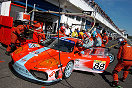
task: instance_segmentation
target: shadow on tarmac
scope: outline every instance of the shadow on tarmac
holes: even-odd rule
[[[113,75],[109,72],[105,71],[103,73],[99,74],[111,87],[111,83],[106,77],[106,75],[111,75],[111,76]]]
[[[82,71],[76,70],[75,70],[72,72],[83,73],[81,74],[91,75],[95,76],[95,74],[91,72]]]

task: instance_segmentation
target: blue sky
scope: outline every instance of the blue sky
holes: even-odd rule
[[[117,26],[119,29],[124,29],[128,32],[125,32],[132,36],[132,0],[95,0],[95,3],[96,1],[99,5],[105,12],[113,21]]]

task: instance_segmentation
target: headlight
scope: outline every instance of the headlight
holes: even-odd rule
[[[59,63],[55,58],[51,58],[40,62],[39,65],[39,66],[48,67],[54,66],[59,64]]]

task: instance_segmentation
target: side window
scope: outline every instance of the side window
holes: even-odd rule
[[[105,49],[103,48],[93,48],[93,49],[90,55],[96,55],[103,56],[105,52]]]

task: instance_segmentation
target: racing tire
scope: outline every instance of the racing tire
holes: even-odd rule
[[[73,63],[72,61],[69,61],[66,66],[63,74],[64,78],[69,78],[71,76],[73,69],[74,64]]]
[[[107,53],[107,57],[108,55],[110,59],[110,65],[113,61],[114,63],[115,58],[113,54],[109,53]]]

